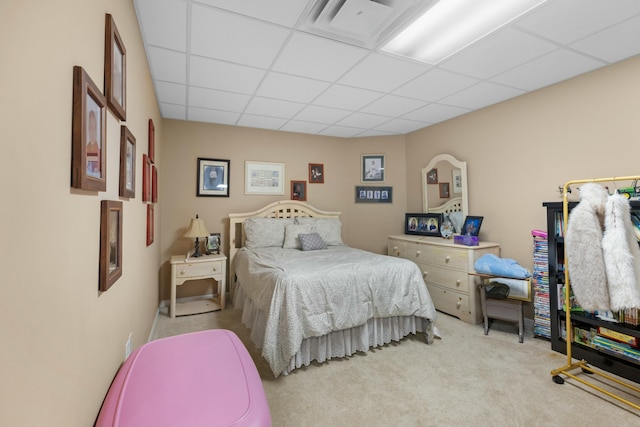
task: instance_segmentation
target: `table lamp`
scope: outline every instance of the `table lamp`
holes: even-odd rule
[[[205,226],[203,221],[196,215],[196,219],[192,219],[186,233],[185,232],[184,237],[191,238],[195,238],[195,250],[192,256],[197,257],[203,256],[199,248],[199,237],[205,237],[209,235],[209,233]]]

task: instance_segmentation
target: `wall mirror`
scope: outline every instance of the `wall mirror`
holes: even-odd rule
[[[464,218],[469,214],[467,183],[467,166],[465,161],[461,161],[448,154],[441,154],[434,157],[422,171],[423,211],[427,213],[441,213],[449,216],[459,234]]]

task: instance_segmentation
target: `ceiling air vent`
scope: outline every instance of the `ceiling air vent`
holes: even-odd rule
[[[333,39],[368,48],[376,48],[390,35],[396,33],[400,28],[408,24],[417,13],[436,1],[432,0],[317,0],[299,29]]]

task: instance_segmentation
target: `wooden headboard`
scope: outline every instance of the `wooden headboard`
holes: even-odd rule
[[[235,283],[235,277],[234,260],[238,250],[244,246],[246,237],[244,226],[244,221],[249,218],[254,217],[277,218],[313,217],[318,218],[339,218],[341,212],[331,212],[318,209],[304,202],[291,200],[283,200],[268,205],[255,211],[243,213],[233,213],[229,214],[230,223],[229,242],[229,277],[232,288]]]
[[[462,197],[457,197],[453,198],[441,205],[436,207],[429,207],[429,213],[449,213],[453,212],[462,211]]]

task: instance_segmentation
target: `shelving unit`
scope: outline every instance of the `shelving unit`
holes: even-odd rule
[[[618,177],[571,181],[565,184],[563,190],[563,203],[542,203],[547,210],[549,275],[549,296],[551,319],[551,349],[568,355],[566,366],[550,371],[554,381],[560,384],[564,382],[562,374],[611,397],[636,409],[640,409],[639,405],[571,373],[578,368],[584,373],[596,374],[632,392],[640,393],[640,386],[622,381],[601,371],[602,370],[630,380],[636,383],[640,382],[640,364],[626,359],[619,355],[607,352],[575,342],[574,327],[589,331],[602,327],[640,339],[640,326],[606,321],[586,312],[577,312],[570,309],[572,302],[568,267],[565,262],[564,251],[564,237],[566,230],[566,218],[577,203],[567,201],[571,185],[599,182],[626,181],[637,179],[640,177]],[[633,201],[631,205],[632,210],[640,209],[640,202]],[[579,359],[578,363],[572,360]]]
[[[534,263],[532,278],[533,289],[534,293],[534,336],[547,339],[551,339],[551,326],[549,280],[548,236],[548,233],[533,229],[532,233],[534,244],[534,249],[533,253]]]

